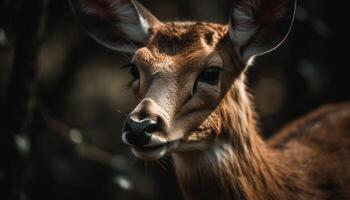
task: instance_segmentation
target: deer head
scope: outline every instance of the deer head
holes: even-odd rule
[[[106,47],[119,51],[131,53],[133,56],[129,66],[134,79],[131,87],[138,101],[138,105],[130,114],[126,120],[123,130],[123,141],[131,146],[133,152],[138,158],[148,160],[155,160],[170,152],[186,152],[210,148],[216,140],[232,137],[242,131],[251,113],[245,109],[245,102],[249,102],[244,85],[244,74],[250,60],[255,56],[264,54],[278,47],[285,39],[290,29],[293,20],[295,4],[295,0],[239,0],[234,2],[228,25],[200,22],[161,22],[137,2],[132,0],[71,0],[71,4],[82,24],[93,38]],[[234,125],[233,130],[227,132],[225,122],[236,121],[238,125]]]

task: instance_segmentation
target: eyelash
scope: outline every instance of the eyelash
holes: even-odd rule
[[[198,82],[202,82],[206,84],[213,85],[217,85],[219,81],[221,72],[222,71],[224,70],[221,67],[217,66],[211,66],[200,72],[200,73],[197,77],[193,87],[193,94],[196,92],[197,88]]]
[[[133,85],[133,84],[138,78],[137,79],[133,78],[133,79],[127,82],[124,86],[125,89],[128,90],[132,89]],[[125,65],[121,68],[126,68],[130,71],[128,72],[131,73],[133,73],[131,72],[132,68],[136,67],[137,70],[137,66],[136,65],[132,63],[129,63]],[[131,74],[132,78],[134,76]]]

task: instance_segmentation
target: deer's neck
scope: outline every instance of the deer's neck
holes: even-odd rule
[[[279,155],[267,147],[264,142],[257,133],[254,116],[255,115],[247,95],[233,91],[230,97],[224,100],[222,107],[228,107],[231,109],[221,109],[220,113],[222,122],[219,126],[221,132],[215,142],[208,150],[178,153],[173,155],[178,181],[186,199],[190,200],[203,199],[290,199],[286,196],[293,196],[292,190],[297,191],[304,185],[300,182],[286,181],[294,178],[299,181],[299,174],[294,172],[279,160]],[[246,95],[244,96],[238,96],[234,94]],[[245,101],[238,104],[237,101]]]
[[[263,154],[263,152],[246,152],[245,155],[235,153],[231,146],[232,144],[216,144],[212,149],[206,152],[193,152],[193,155],[175,155],[174,157],[176,170],[179,183],[186,200],[209,199],[227,200],[230,199],[252,199],[256,200],[275,199],[285,199],[282,190],[283,184],[283,176],[288,177],[288,173],[281,171],[281,168],[264,156],[254,154]]]

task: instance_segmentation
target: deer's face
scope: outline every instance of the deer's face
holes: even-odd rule
[[[220,131],[216,125],[220,117],[220,103],[235,80],[243,70],[246,63],[252,56],[262,54],[278,46],[284,39],[288,32],[293,14],[293,9],[286,9],[288,4],[293,4],[293,1],[281,0],[247,0],[239,1],[235,4],[231,14],[230,24],[225,26],[211,23],[176,22],[172,23],[162,23],[137,2],[128,0],[71,0],[72,6],[92,37],[105,46],[120,51],[132,53],[133,56],[129,66],[133,79],[131,88],[138,102],[137,106],[126,119],[122,134],[123,141],[131,146],[134,154],[139,158],[147,160],[155,160],[170,152],[194,150],[209,145],[218,135]]]
[[[162,156],[167,152],[177,150],[186,143],[186,146],[211,138],[213,133],[211,123],[205,121],[217,107],[227,88],[223,83],[229,82],[227,74],[232,74],[232,70],[225,67],[225,63],[220,46],[228,28],[220,25],[175,23],[161,26],[150,43],[136,51],[131,61],[130,70],[133,76],[132,89],[139,103],[126,120],[123,132],[123,141],[131,146],[135,155],[143,159],[156,159]]]

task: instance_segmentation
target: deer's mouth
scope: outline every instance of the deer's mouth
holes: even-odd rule
[[[175,141],[163,142],[165,143],[153,146],[144,146],[140,147],[136,146],[132,146],[132,151],[135,156],[140,159],[145,160],[157,160],[173,150],[177,146],[178,142],[176,139]]]
[[[182,136],[176,139],[170,140],[170,141],[163,137],[158,134],[153,134],[148,144],[140,146],[141,145],[134,145],[129,143],[126,138],[124,133],[122,138],[125,143],[131,146],[132,153],[139,159],[146,160],[150,161],[159,159],[168,153],[188,151],[206,149],[209,145],[210,141],[207,140],[208,134],[204,131],[199,131],[194,133],[193,133],[186,137]]]

